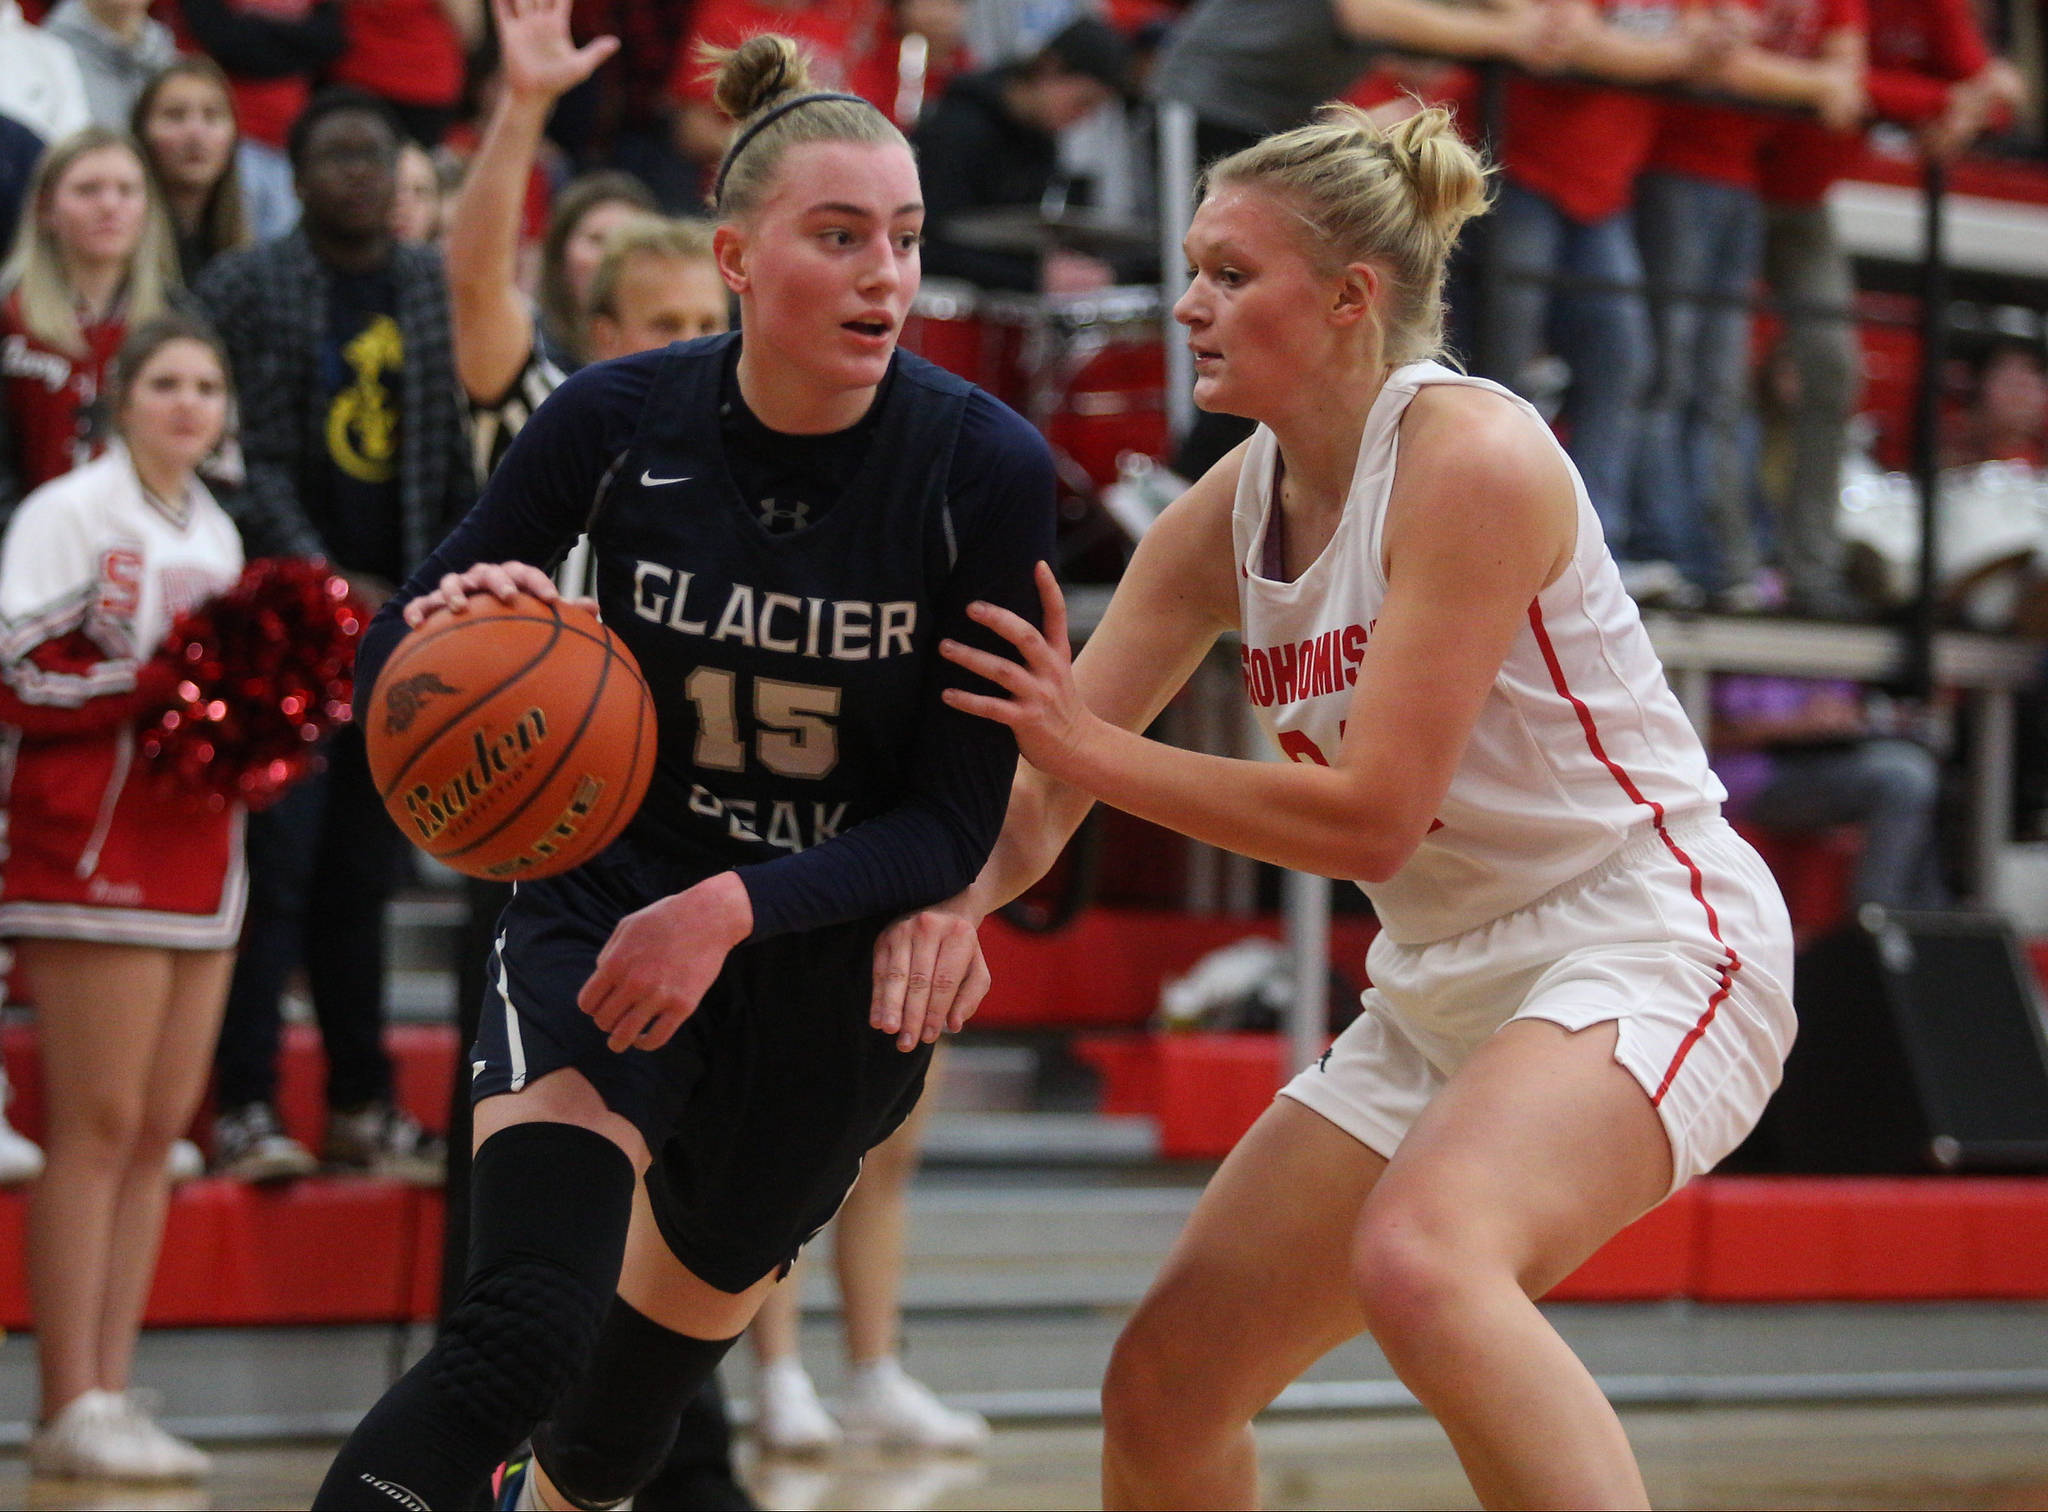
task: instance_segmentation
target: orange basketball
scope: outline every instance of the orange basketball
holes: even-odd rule
[[[479,594],[459,614],[439,609],[403,638],[384,666],[363,719],[371,773],[390,815],[414,844],[459,872],[506,882],[550,876],[575,867],[609,843],[635,814],[648,786],[655,758],[656,720],[647,686],[627,648],[586,608],[521,595],[510,604]]]

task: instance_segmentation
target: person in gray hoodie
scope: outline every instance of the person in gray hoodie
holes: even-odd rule
[[[126,131],[136,101],[149,79],[178,56],[171,28],[148,16],[148,0],[61,0],[46,17],[42,28],[68,45],[77,61],[93,123]]]

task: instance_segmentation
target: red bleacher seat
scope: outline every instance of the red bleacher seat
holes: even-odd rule
[[[2048,1181],[2028,1178],[1725,1178],[1702,1183],[1705,1221],[1692,1295],[1708,1301],[1787,1301],[2015,1298],[2048,1296]]]
[[[221,1179],[192,1182],[173,1193],[157,1272],[144,1316],[149,1326],[201,1326],[387,1322],[433,1317],[439,1285],[440,1194],[366,1178],[332,1176],[263,1189]],[[0,1192],[0,1253],[13,1258],[0,1267],[0,1327],[19,1329],[31,1324],[25,1261],[27,1195]]]
[[[1208,952],[1251,935],[1279,939],[1283,923],[1275,916],[1196,915],[1177,910],[1097,908],[1084,911],[1071,926],[1054,934],[1032,935],[994,919],[982,929],[982,945],[994,982],[973,1022],[977,1028],[1135,1028],[1146,1024],[1157,1009],[1160,984],[1170,977],[1184,973]],[[1377,926],[1368,918],[1347,915],[1332,921],[1331,957],[1353,978],[1362,978],[1364,955]]]
[[[1765,860],[1783,892],[1797,938],[1802,944],[1837,927],[1848,917],[1854,871],[1862,852],[1862,830],[1854,825],[1807,833],[1793,833],[1740,822],[1735,826]]]
[[[1547,1294],[1547,1301],[1640,1301],[1677,1299],[1688,1295],[1693,1282],[1701,1227],[1702,1183],[1692,1184],[1620,1232],[1578,1269]]]

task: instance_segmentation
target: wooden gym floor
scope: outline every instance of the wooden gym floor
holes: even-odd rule
[[[1657,1506],[1674,1508],[2048,1508],[2048,1400],[2021,1402],[1641,1410],[1624,1414]],[[1080,1426],[1000,1429],[982,1460],[891,1458],[845,1454],[827,1460],[748,1465],[749,1481],[769,1508],[1033,1509],[1094,1507],[1098,1429]],[[1290,1419],[1261,1427],[1267,1503],[1274,1508],[1467,1507],[1473,1502],[1440,1431],[1417,1413]],[[36,1508],[304,1508],[333,1449],[330,1444],[223,1448],[210,1487],[152,1493],[102,1486],[32,1482],[19,1456],[0,1457],[0,1506]]]

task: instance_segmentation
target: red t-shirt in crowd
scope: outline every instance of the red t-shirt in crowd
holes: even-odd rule
[[[112,360],[126,333],[125,316],[117,315],[84,328],[85,352],[74,354],[52,348],[28,333],[21,318],[18,292],[0,303],[0,401],[5,404],[17,482],[24,494],[92,459],[104,450],[107,438],[95,406]]]
[[[730,48],[754,35],[772,31],[804,43],[810,58],[810,78],[815,89],[847,89],[855,59],[851,56],[861,30],[863,0],[804,0],[800,3],[778,4],[765,0],[698,0],[690,31],[678,53],[668,89],[675,100],[710,104],[713,96],[713,79],[702,77],[706,67],[695,55],[699,42]]]
[[[1870,0],[1870,63],[1867,85],[1874,113],[1882,118],[1917,125],[1937,118],[1946,108],[1949,85],[1978,73],[1992,60],[1968,0]]]
[[[1659,171],[1746,188],[1759,187],[1759,157],[1764,143],[1784,121],[1784,117],[1688,101],[1669,101],[1664,106],[1659,132],[1648,166]],[[1825,38],[1844,29],[1863,30],[1867,24],[1864,0],[1744,0],[1759,13],[1756,44],[1764,50],[1803,61],[1817,58]]]
[[[349,0],[342,10],[349,45],[331,72],[336,81],[351,84],[383,98],[406,105],[446,107],[459,101],[464,80],[464,55],[459,33],[436,0]]]
[[[1874,114],[1908,124],[1920,124],[1937,118],[1945,108],[1951,84],[1979,72],[1991,59],[1970,8],[1970,0],[1868,0],[1869,69],[1865,79]],[[1760,186],[1767,201],[1789,205],[1818,205],[1832,184],[1852,169],[1862,154],[1861,133],[1830,133],[1812,121],[1792,121],[1779,128],[1764,142],[1759,158]]]
[[[1550,201],[1575,221],[1589,224],[1610,218],[1631,204],[1635,179],[1647,160],[1658,129],[1660,109],[1653,97],[1616,88],[1545,80],[1517,75],[1507,80],[1500,158],[1506,176]],[[1667,35],[1677,26],[1681,0],[1599,0],[1600,15],[1608,24],[1650,36]]]

